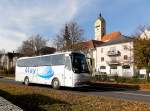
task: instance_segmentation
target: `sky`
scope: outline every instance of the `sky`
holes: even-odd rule
[[[53,40],[60,31],[64,25],[69,22],[73,21],[77,22],[80,27],[85,30],[83,36],[87,39],[94,39],[94,23],[101,12],[106,21],[106,29],[107,33],[115,31],[120,31],[124,35],[131,35],[135,33],[137,29],[140,25],[150,25],[150,0],[0,0],[0,15],[1,13],[0,20],[0,50],[4,49],[7,51],[15,51],[22,43],[22,41],[27,40],[30,36],[38,34],[49,40],[49,46],[51,46]]]

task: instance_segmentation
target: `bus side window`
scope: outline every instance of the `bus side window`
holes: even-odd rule
[[[71,61],[69,56],[68,56],[66,57],[65,58],[65,68],[69,70],[71,70]]]

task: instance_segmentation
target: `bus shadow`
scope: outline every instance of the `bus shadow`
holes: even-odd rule
[[[120,91],[134,91],[138,89],[134,89],[120,88],[111,87],[107,87],[95,86],[97,87],[93,86],[87,86],[85,87],[71,88],[65,87],[61,87],[60,91],[61,90],[72,91],[87,92],[107,92]]]
[[[116,91],[133,91],[138,90],[140,89],[138,85],[132,85],[134,86],[126,85],[114,85],[110,84],[98,83],[99,84],[95,83],[97,84],[89,84],[88,86],[80,87],[71,88],[69,87],[60,87],[60,89],[58,90],[62,91],[60,90],[64,91],[62,90],[68,91],[72,91],[76,92],[74,91],[83,92],[106,92],[111,91],[109,92]],[[52,89],[52,86],[48,85],[35,84],[31,84],[32,86],[36,86],[39,87]]]

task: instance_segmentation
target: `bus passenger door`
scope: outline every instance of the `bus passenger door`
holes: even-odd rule
[[[65,67],[64,80],[64,86],[68,86],[72,87],[73,78],[73,74],[71,68],[72,70],[71,65],[71,61],[70,56],[66,56],[65,59]]]

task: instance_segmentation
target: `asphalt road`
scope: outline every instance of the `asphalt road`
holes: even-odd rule
[[[104,87],[86,86],[88,87],[76,88],[66,88],[64,87],[60,89],[61,91],[68,92],[77,93],[89,95],[102,96],[111,97],[119,99],[124,99],[128,100],[137,101],[148,103],[150,103],[150,91],[138,90],[121,89],[118,88]],[[22,83],[14,81],[15,80],[10,79],[0,78],[0,82],[5,82],[14,84],[18,84],[23,85]],[[45,88],[49,90],[53,90],[49,88],[51,87],[50,86],[44,85],[42,85],[32,84],[32,86]]]

